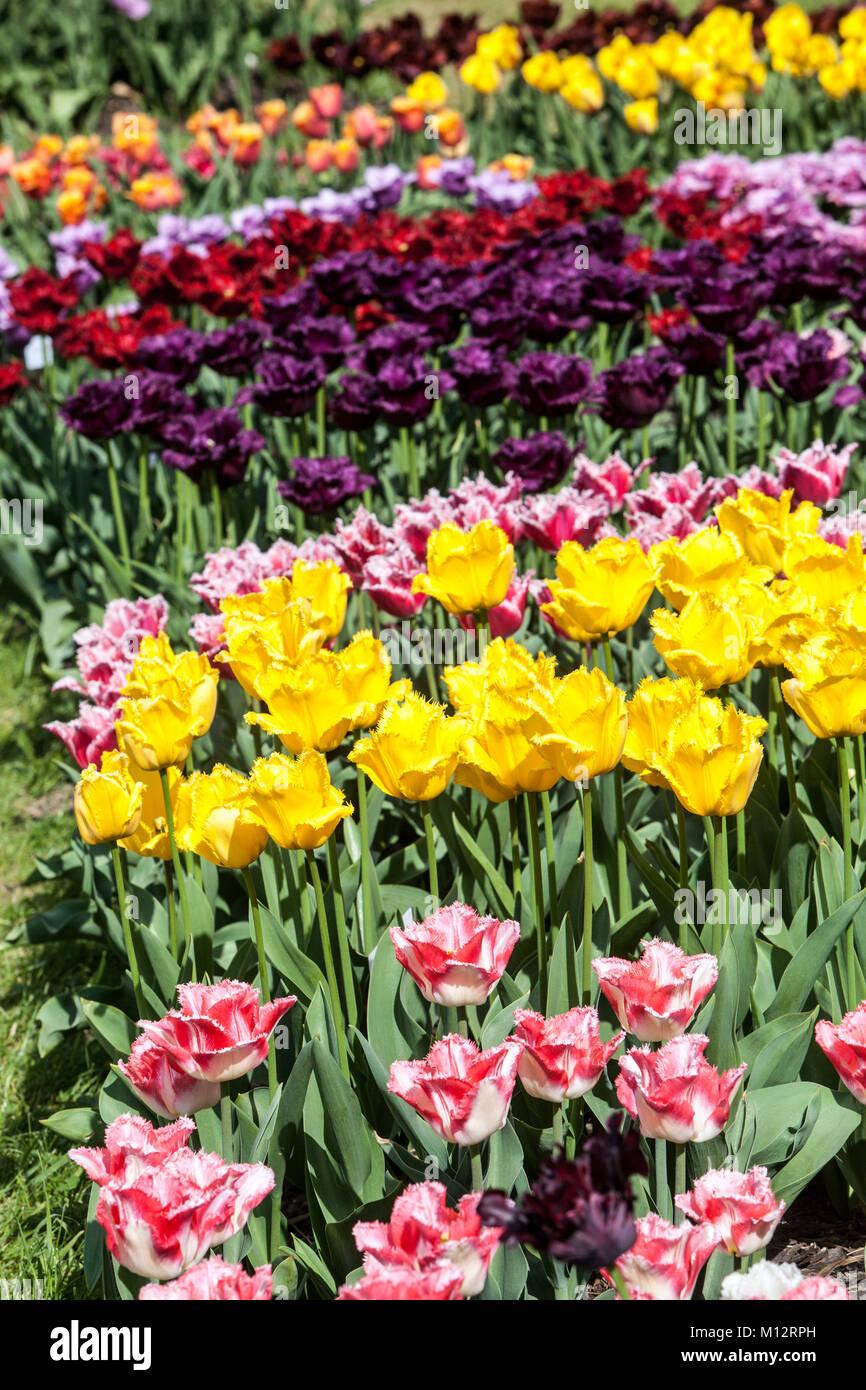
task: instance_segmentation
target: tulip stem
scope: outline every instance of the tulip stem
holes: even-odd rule
[[[847,749],[845,738],[839,736],[836,740],[843,841],[844,873],[844,898],[847,902],[853,895],[852,842],[851,829],[851,795]],[[846,1004],[849,1011],[854,1010],[859,1002],[856,986],[857,978],[854,927],[853,922],[846,928]]]
[[[539,829],[539,818],[537,792],[526,792],[528,823],[529,824],[537,949],[539,969],[540,1002],[543,1009],[546,1004],[548,981],[548,968],[547,937],[545,927],[544,894],[541,867],[541,855]]]
[[[552,925],[555,925],[558,915],[558,891],[555,858],[555,850],[550,796],[548,791],[544,790],[541,795],[544,819],[545,837],[545,848],[547,863],[550,909]]]
[[[718,959],[727,937],[728,919],[729,885],[726,818],[715,815],[712,819],[715,842],[714,849],[714,871],[715,889],[723,894],[721,920],[718,920],[718,915],[714,910],[713,917],[713,953]]]
[[[675,1146],[675,1173],[674,1196],[685,1194],[687,1183],[687,1147],[684,1143]],[[674,1202],[674,1220],[680,1223],[684,1220],[683,1214],[678,1214],[678,1209]]]
[[[122,505],[119,488],[118,474],[111,447],[111,442],[107,441],[106,446],[108,481],[118,543],[124,568],[126,572],[127,578],[131,578],[131,552]]]
[[[422,803],[422,815],[425,833],[429,870],[429,880],[430,892],[434,911],[439,907],[439,893],[438,870],[436,858],[436,845],[433,824],[428,802]]]
[[[126,898],[127,894],[123,860],[121,856],[121,852],[116,842],[112,842],[111,849],[118,903],[118,911],[122,926],[128,962],[138,1011],[141,1018],[146,1017],[146,1007],[142,993],[139,970],[130,921],[126,908]]]
[[[408,426],[402,426],[400,433],[407,482],[411,499],[419,496],[419,484],[414,439]]]
[[[365,953],[369,956],[375,947],[371,886],[368,808],[366,778],[363,770],[357,769],[357,783],[361,848],[362,936]]]
[[[354,979],[349,946],[349,939],[342,888],[338,854],[335,840],[333,834],[327,841],[328,862],[337,931],[341,970],[345,997],[347,1021],[350,1026],[355,1026],[358,1018]]]
[[[665,1220],[670,1219],[672,1205],[667,1173],[667,1143],[665,1139],[657,1137],[654,1141],[654,1170],[656,1205],[658,1215]]]
[[[593,846],[592,823],[592,803],[591,784],[588,784],[582,795],[584,854],[583,929],[582,947],[583,959],[583,978],[582,1003],[588,1006],[591,1002],[592,977],[591,972],[592,946],[592,912]]]
[[[615,1287],[621,1298],[626,1301],[631,1301],[631,1296],[620,1272],[615,1265],[610,1268],[609,1273]]]
[[[786,712],[786,704],[784,700],[778,675],[774,673],[771,678],[771,695],[777,709],[779,729],[781,733],[785,762],[789,802],[789,810],[794,808],[797,802],[797,793],[791,735]]]
[[[305,951],[308,944],[311,930],[311,924],[307,890],[308,886],[308,876],[304,854],[301,850],[297,855],[298,871],[298,892],[301,903],[302,915],[302,922]]]
[[[242,871],[249,898],[255,933],[260,988],[263,1004],[269,1003],[271,998],[269,985],[267,961],[265,954],[259,902],[251,870],[248,865]],[[273,1099],[277,1083],[275,1045],[273,1035],[270,1040],[268,1059],[269,1094]]]
[[[679,850],[679,888],[687,893],[689,882],[689,867],[686,817],[684,808],[679,800],[675,797],[675,802],[677,818]],[[687,953],[689,945],[688,920],[685,914],[680,924],[680,949]]]
[[[186,939],[187,949],[191,942],[191,925],[184,878],[177,846],[173,813],[167,771],[163,767],[160,771],[160,777],[166,814],[166,820],[174,873],[177,882]]]
[[[471,1190],[474,1192],[481,1192],[483,1188],[482,1154],[480,1145],[476,1145],[472,1147],[470,1154],[471,1178]]]
[[[736,471],[736,410],[737,398],[730,389],[736,376],[735,347],[733,339],[728,339],[726,347],[726,380],[727,410],[727,465],[729,474],[734,475]]]
[[[564,1148],[565,1122],[565,1115],[566,1101],[556,1106],[552,1124],[552,1140],[554,1149],[559,1149]]]
[[[341,1070],[346,1080],[350,1081],[345,1035],[345,1029],[326,912],[321,880],[313,850],[306,850],[306,858],[315,892],[326,977],[330,994],[335,1027],[339,1062]]]
[[[170,948],[172,954],[176,961],[178,953],[176,908],[174,896],[173,879],[171,861],[165,860],[164,865],[165,886],[168,906]]]
[[[222,1148],[222,1156],[225,1163],[230,1165],[233,1161],[233,1145],[231,1108],[229,1083],[224,1081],[220,1083],[220,1105]]]
[[[521,870],[519,832],[519,819],[515,798],[508,801],[511,841],[512,883],[512,888],[516,913],[518,896],[521,892]]]
[[[742,809],[736,816],[736,849],[737,871],[742,878],[746,876],[746,842],[745,813]]]
[[[616,810],[618,903],[620,916],[626,916],[631,910],[632,904],[630,886],[628,876],[628,855],[625,828],[622,764],[618,763],[614,769],[615,803]],[[605,635],[604,642],[604,651],[606,671],[609,680],[614,683],[614,672],[610,638]]]

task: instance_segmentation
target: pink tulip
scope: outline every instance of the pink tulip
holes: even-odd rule
[[[765,1167],[756,1166],[746,1174],[725,1170],[711,1170],[696,1181],[691,1193],[676,1195],[675,1206],[696,1223],[708,1223],[714,1227],[729,1254],[743,1256],[750,1255],[768,1245],[785,1209],[785,1202],[776,1202]]]
[[[424,1061],[397,1061],[391,1065],[388,1089],[412,1106],[435,1131],[449,1142],[467,1145],[479,1143],[505,1126],[523,1043],[511,1037],[501,1045],[482,1052],[470,1040],[452,1033],[436,1042]]]
[[[146,1036],[163,1045],[179,1068],[201,1081],[224,1082],[243,1076],[266,1059],[272,1030],[281,1017],[297,1001],[295,996],[283,997],[261,1006],[257,989],[242,982],[226,980],[212,985],[189,984],[177,986],[181,1011],[172,1011],[158,1022],[140,1021]]]
[[[783,488],[794,490],[796,503],[807,501],[822,507],[840,494],[851,458],[857,448],[857,443],[851,443],[838,450],[818,439],[808,448],[798,455],[781,448],[772,461],[775,465]]]
[[[228,1264],[219,1256],[212,1256],[191,1268],[177,1279],[162,1285],[154,1283],[144,1286],[139,1293],[139,1301],[269,1301],[272,1297],[272,1271],[269,1265],[258,1268],[249,1276],[241,1264]]]
[[[603,524],[611,510],[606,496],[582,491],[566,486],[556,493],[539,493],[524,499],[519,512],[520,538],[530,540],[549,553],[556,554],[566,541],[576,541],[585,546],[590,546],[599,538]]]
[[[455,1268],[462,1274],[461,1296],[468,1298],[480,1293],[485,1283],[490,1262],[499,1244],[500,1228],[482,1225],[477,1209],[481,1193],[471,1193],[461,1198],[455,1210],[447,1205],[445,1186],[437,1181],[411,1185],[395,1200],[389,1224],[379,1221],[357,1223],[353,1228],[355,1243],[364,1256],[364,1269],[373,1272],[383,1266],[408,1268],[423,1272],[446,1265],[452,1275]]]
[[[359,1281],[352,1285],[343,1285],[338,1292],[337,1301],[452,1301],[460,1299],[463,1277],[458,1270],[450,1269],[444,1265],[424,1271],[396,1266],[377,1266],[369,1270]]]
[[[727,1275],[722,1282],[720,1297],[722,1301],[850,1301],[847,1287],[834,1279],[818,1276],[804,1277],[794,1263],[779,1264],[769,1260],[760,1260],[746,1272],[737,1272]]]
[[[333,543],[339,557],[341,566],[351,579],[355,588],[360,587],[365,566],[374,556],[386,554],[393,541],[390,528],[383,526],[376,516],[360,505],[348,524],[337,518]]]
[[[601,991],[610,1004],[621,1026],[643,1042],[667,1041],[683,1033],[689,1025],[699,1005],[713,987],[718,975],[718,962],[711,954],[687,955],[676,945],[655,938],[643,943],[641,960],[633,962],[614,957],[593,960],[592,967],[598,975]]]
[[[672,1225],[653,1213],[637,1220],[638,1237],[631,1249],[616,1260],[615,1265],[632,1300],[683,1301],[691,1298],[698,1277],[707,1260],[720,1243],[718,1233],[709,1225],[694,1226],[687,1223],[680,1226]],[[602,1271],[612,1284],[610,1274]]]
[[[605,498],[611,510],[616,510],[623,502],[633,486],[635,477],[640,475],[656,461],[652,459],[643,460],[633,472],[617,450],[599,465],[583,454],[578,454],[573,468],[573,485],[578,491],[594,493]]]
[[[115,749],[117,745],[115,725],[120,710],[113,706],[105,708],[81,701],[77,718],[69,721],[53,721],[45,724],[43,728],[59,737],[79,767],[84,768],[91,764],[100,765],[103,753]]]
[[[274,1173],[263,1164],[226,1164],[215,1154],[182,1148],[166,1157],[160,1165],[146,1168],[132,1180],[113,1180],[102,1186],[95,1217],[105,1230],[108,1250],[120,1265],[145,1278],[160,1280],[175,1279],[208,1252],[241,1229],[250,1213],[274,1187]]]
[[[341,113],[343,98],[343,91],[340,85],[335,83],[329,83],[310,89],[308,95],[319,116],[325,120],[333,120]]]
[[[783,1294],[779,1301],[850,1301],[849,1291],[837,1281],[828,1277],[812,1276],[804,1279],[792,1289]]]
[[[540,1013],[522,1009],[515,1010],[515,1036],[525,1044],[518,1066],[518,1073],[525,1090],[534,1097],[556,1103],[582,1096],[597,1083],[604,1069],[625,1036],[621,1032],[604,1044],[599,1037],[599,1020],[597,1011],[591,1007],[574,1008],[563,1014],[545,1019]]]
[[[147,1168],[158,1167],[173,1154],[185,1148],[196,1127],[192,1120],[185,1118],[157,1129],[146,1118],[126,1113],[109,1124],[105,1131],[105,1148],[79,1148],[71,1149],[68,1156],[86,1171],[88,1176],[100,1186],[109,1184],[134,1182]]]
[[[425,594],[412,594],[412,581],[422,568],[408,546],[400,545],[383,554],[373,554],[363,567],[362,590],[369,594],[376,606],[394,618],[407,619],[416,615],[428,600]]]
[[[860,1104],[866,1104],[866,1000],[854,1010],[846,1014],[839,1025],[834,1025],[826,1020],[818,1021],[815,1030],[815,1041],[830,1060],[846,1087]]]
[[[481,917],[471,908],[459,902],[439,910],[419,924],[411,923],[403,929],[392,927],[390,933],[397,959],[419,987],[427,1000],[446,1007],[460,1007],[484,1003],[501,977],[520,935],[519,923],[508,920],[503,922],[491,917]]]
[[[180,1069],[167,1049],[160,1043],[142,1035],[134,1043],[127,1061],[117,1063],[117,1069],[128,1081],[138,1097],[156,1114],[168,1119],[191,1115],[199,1110],[213,1107],[219,1103],[221,1089],[216,1081],[201,1080]]]
[[[511,637],[520,629],[524,617],[527,599],[534,576],[534,570],[530,570],[522,575],[514,575],[506,595],[501,603],[488,610],[488,617],[491,639]],[[463,628],[468,631],[474,631],[476,627],[474,616],[470,615],[458,615],[458,620]]]
[[[642,1134],[649,1138],[662,1138],[675,1143],[704,1142],[718,1135],[727,1123],[732,1098],[746,1069],[745,1065],[720,1073],[702,1056],[710,1040],[704,1035],[692,1034],[676,1038],[655,1051],[648,1048],[632,1049],[619,1060],[620,1072],[615,1085],[618,1099],[632,1117],[638,1119]]]

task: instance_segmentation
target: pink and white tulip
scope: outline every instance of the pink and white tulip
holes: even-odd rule
[[[705,1142],[721,1133],[728,1121],[732,1099],[746,1069],[746,1064],[721,1073],[704,1059],[703,1055],[710,1039],[703,1035],[693,1034],[673,1039],[654,1052],[648,1047],[630,1050],[619,1060],[620,1072],[616,1082],[617,1097],[632,1117],[637,1118],[644,1137],[665,1139],[674,1143]]]
[[[780,449],[773,460],[777,469],[782,488],[794,490],[796,503],[806,501],[822,507],[840,495],[852,456],[857,448],[857,443],[851,443],[838,450],[818,439],[811,446],[798,455],[786,449]]]
[[[201,1081],[221,1083],[242,1077],[267,1058],[271,1031],[281,1017],[297,1001],[295,996],[282,997],[261,1006],[258,990],[246,983],[226,980],[212,985],[189,984],[177,986],[181,1009],[155,1022],[145,1020],[140,1023],[147,1037],[163,1046],[180,1069]]]
[[[168,1050],[161,1043],[142,1035],[134,1043],[127,1061],[117,1063],[117,1069],[126,1079],[139,1098],[156,1114],[167,1119],[191,1115],[199,1110],[213,1107],[219,1103],[220,1093],[219,1083],[199,1079],[188,1074],[179,1067]]]
[[[454,903],[439,910],[419,924],[411,923],[403,928],[391,927],[390,933],[397,959],[417,984],[428,1001],[447,1007],[458,1007],[483,1004],[501,977],[520,935],[518,922],[479,916],[472,908],[460,903]]]
[[[641,960],[634,962],[614,957],[597,959],[592,962],[603,994],[610,1004],[621,1026],[643,1042],[667,1041],[685,1032],[700,1004],[713,987],[718,977],[718,961],[710,954],[687,955],[676,945],[657,939],[644,942]]]
[[[448,1268],[445,1264],[423,1271],[412,1268],[390,1265],[374,1264],[359,1281],[352,1285],[343,1285],[338,1292],[337,1301],[460,1301],[463,1278],[459,1270]]]
[[[615,1265],[631,1298],[637,1301],[685,1301],[691,1299],[699,1275],[710,1256],[720,1243],[718,1233],[709,1225],[694,1226],[687,1223],[676,1227],[653,1213],[637,1220],[638,1237],[631,1249],[616,1260]],[[609,1282],[613,1282],[607,1271],[603,1271]]]
[[[849,1301],[850,1296],[844,1285],[834,1279],[818,1276],[805,1277],[794,1263],[779,1264],[768,1260],[762,1260],[753,1265],[747,1272],[735,1272],[726,1276],[721,1285],[720,1296],[721,1301]]]
[[[695,1223],[708,1223],[714,1227],[729,1254],[743,1256],[751,1255],[769,1244],[785,1210],[785,1203],[776,1200],[770,1184],[766,1168],[757,1165],[745,1174],[727,1170],[711,1170],[696,1181],[690,1193],[676,1195],[674,1204]]]
[[[477,1209],[481,1193],[470,1193],[461,1198],[456,1209],[447,1206],[445,1186],[437,1181],[412,1184],[395,1200],[389,1224],[378,1221],[357,1223],[353,1228],[355,1243],[364,1256],[364,1269],[373,1271],[383,1265],[408,1268],[423,1272],[446,1263],[462,1274],[461,1296],[467,1298],[479,1294],[484,1286],[491,1260],[499,1244],[500,1228],[482,1225]]]
[[[521,1009],[515,1010],[515,1035],[525,1046],[517,1067],[524,1088],[531,1096],[557,1104],[582,1096],[596,1085],[605,1067],[624,1038],[621,1032],[604,1044],[599,1038],[599,1017],[595,1008],[572,1008],[566,1013],[545,1019],[540,1013]]]
[[[447,1141],[465,1145],[480,1143],[505,1126],[524,1043],[511,1037],[501,1045],[482,1052],[468,1039],[453,1033],[436,1042],[424,1061],[397,1061],[391,1065],[388,1090],[408,1103]]]
[[[192,1267],[177,1279],[165,1284],[150,1283],[139,1291],[139,1301],[269,1301],[272,1297],[272,1271],[269,1265],[257,1268],[252,1275],[248,1275],[241,1264],[227,1264],[220,1256],[212,1256]]]
[[[78,1147],[69,1151],[69,1157],[86,1171],[88,1176],[100,1186],[116,1183],[134,1182],[146,1169],[160,1166],[168,1157],[185,1148],[196,1127],[192,1120],[185,1118],[156,1129],[146,1118],[125,1113],[109,1124],[105,1131],[105,1148]]]
[[[840,1024],[834,1025],[826,1020],[819,1021],[815,1028],[815,1041],[830,1060],[846,1087],[860,1104],[866,1104],[866,1000],[854,1010],[845,1015]]]

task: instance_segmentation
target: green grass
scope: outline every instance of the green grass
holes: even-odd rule
[[[39,1123],[53,1111],[75,1105],[84,1094],[97,1091],[105,1072],[105,1057],[99,1045],[80,1032],[71,1033],[44,1058],[39,1056],[36,1014],[47,997],[62,990],[81,988],[98,971],[99,948],[10,946],[0,945],[0,1281],[35,1281],[45,1299],[70,1299],[87,1297],[82,1272],[83,1233],[90,1185],[84,1173],[67,1159],[68,1142]],[[54,761],[63,752],[56,740],[39,726],[52,715],[52,699],[45,678],[28,672],[28,644],[12,622],[6,619],[0,627],[0,764],[3,780],[0,816],[0,931],[4,937],[36,908],[51,906],[64,891],[61,883],[50,890],[26,885],[36,856],[64,848],[72,831],[71,788]]]

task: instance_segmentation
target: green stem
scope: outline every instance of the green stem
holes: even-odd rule
[[[412,498],[417,498],[419,494],[419,483],[417,471],[417,463],[414,444],[414,440],[409,427],[403,426],[400,433],[408,489]]]
[[[351,1027],[357,1023],[358,1016],[354,977],[352,970],[349,936],[345,913],[338,854],[334,834],[327,841],[328,860],[337,931],[341,970],[348,1022]]]
[[[365,954],[369,956],[375,945],[373,921],[371,871],[370,854],[368,809],[366,779],[364,772],[358,768],[357,782],[361,846],[361,870],[362,914],[363,918],[362,929]]]
[[[138,1011],[140,1018],[145,1018],[147,1011],[142,992],[139,970],[131,926],[126,907],[126,885],[123,860],[121,856],[121,851],[116,842],[112,842],[111,851],[118,902],[118,910],[122,926],[128,962]]]
[[[178,959],[177,921],[173,882],[172,866],[169,860],[163,861],[164,869],[166,895],[168,907],[170,947],[173,958]]]
[[[517,912],[517,901],[521,891],[521,862],[519,836],[519,820],[516,801],[512,798],[508,803],[510,826],[512,874],[512,888],[515,904],[514,911]]]
[[[622,1275],[615,1265],[610,1268],[609,1272],[615,1286],[621,1298],[626,1301],[631,1301],[631,1296],[626,1286]]]
[[[470,1155],[471,1177],[472,1192],[481,1192],[483,1189],[483,1179],[482,1156],[480,1144],[471,1147]]]
[[[722,918],[720,922],[715,920],[715,912],[713,927],[713,954],[719,958],[727,936],[728,920],[729,886],[727,844],[727,832],[724,816],[713,816],[714,847],[714,887],[723,894]]]
[[[428,802],[422,802],[422,814],[425,833],[429,870],[429,884],[434,912],[439,904],[439,893],[438,870],[436,858],[436,846],[433,823]]]
[[[632,904],[630,886],[628,876],[628,855],[625,831],[623,780],[622,764],[618,763],[614,769],[615,800],[617,837],[617,875],[619,912],[621,917],[626,916],[631,910]],[[604,648],[605,662],[608,678],[613,684],[614,678],[612,653],[609,635],[604,640]]]
[[[685,1144],[675,1145],[675,1179],[674,1196],[685,1194],[687,1182],[687,1148]],[[674,1220],[681,1224],[684,1218],[682,1214],[678,1214],[678,1208],[674,1205]]]
[[[727,400],[727,465],[729,474],[733,475],[736,470],[736,397],[728,393]],[[729,339],[727,343],[726,355],[727,359],[726,368],[727,377],[726,388],[730,392],[732,378],[736,376],[735,359],[735,349],[733,340]]]
[[[259,903],[251,870],[248,865],[242,871],[249,898],[253,920],[258,963],[259,985],[263,1003],[268,1004],[271,998],[266,957],[265,953]],[[271,1036],[268,1054],[268,1066],[269,1094],[272,1099],[276,1091],[277,1081],[275,1043]]]
[[[548,882],[551,922],[554,927],[558,919],[558,892],[551,804],[549,792],[546,790],[541,793],[544,820],[545,838],[545,850],[547,861]]]
[[[593,845],[592,822],[592,796],[590,783],[582,794],[584,854],[583,927],[582,947],[583,959],[583,977],[582,1004],[587,1005],[591,1004],[592,982],[591,966],[592,952],[592,911]]]
[[[215,473],[211,472],[210,477],[211,503],[212,501],[214,530],[216,549],[222,548],[224,531],[223,523],[221,491]]]
[[[350,1080],[346,1047],[345,1028],[337,980],[321,881],[313,850],[308,850],[305,855],[316,898],[322,949],[337,1039],[338,1054],[340,1067],[346,1080]]]
[[[667,1142],[663,1139],[657,1137],[654,1141],[654,1175],[656,1206],[658,1215],[666,1220],[670,1220],[671,1210],[671,1196],[669,1188],[667,1173]]]
[[[780,681],[778,675],[774,674],[771,679],[771,694],[777,710],[779,729],[781,733],[784,754],[789,801],[789,809],[793,809],[797,802],[797,792],[791,735],[787,717],[787,707],[782,693]]]
[[[846,740],[839,736],[836,741],[841,816],[842,820],[844,869],[844,898],[847,902],[853,895],[853,876],[851,822],[851,796],[849,776],[849,767]],[[858,1004],[856,984],[857,977],[854,926],[852,922],[846,930],[845,954],[846,958],[846,1004],[849,1011],[854,1010]]]
[[[527,792],[527,809],[530,838],[536,936],[539,971],[540,1002],[543,1010],[547,1000],[548,966],[547,936],[545,927],[544,894],[542,878],[537,793]]]
[[[120,494],[118,476],[110,444],[107,447],[108,477],[110,494],[115,524],[115,528],[122,561],[128,578],[131,577],[131,554],[130,547]]]
[[[160,777],[166,814],[167,829],[171,851],[173,869],[177,883],[187,947],[191,940],[191,924],[184,877],[177,846],[171,796],[166,769],[160,769]]]
[[[687,892],[689,884],[689,870],[687,828],[685,810],[679,800],[675,796],[678,832],[679,856],[679,887]],[[684,952],[688,952],[689,943],[688,922],[685,918],[680,924],[680,947]]]

